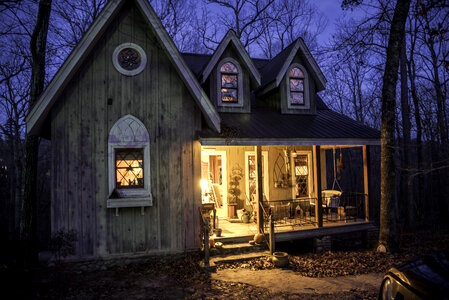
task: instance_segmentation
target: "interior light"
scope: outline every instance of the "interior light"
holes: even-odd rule
[[[200,183],[201,185],[202,190],[202,194],[208,193],[210,192],[209,190],[209,186],[207,180],[208,179],[201,179]]]

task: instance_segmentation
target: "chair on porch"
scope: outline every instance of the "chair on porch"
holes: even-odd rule
[[[322,200],[323,198],[322,204],[323,208],[326,212],[328,219],[330,214],[332,218],[332,212],[334,209],[338,216],[341,196],[342,195],[342,191],[334,190],[323,190],[321,194],[322,194]]]

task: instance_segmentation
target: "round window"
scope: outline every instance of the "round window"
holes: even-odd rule
[[[143,49],[139,46],[135,44],[131,43],[125,43],[118,46],[114,51],[112,59],[114,67],[121,73],[128,76],[133,76],[138,74],[145,68],[146,64],[146,55]]]

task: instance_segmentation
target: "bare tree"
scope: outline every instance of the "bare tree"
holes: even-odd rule
[[[410,0],[398,0],[396,4],[395,10],[390,30],[385,71],[383,78],[382,99],[381,149],[381,202],[380,221],[379,244],[385,246],[388,251],[392,251],[396,250],[398,246],[395,217],[395,164],[394,153],[395,137],[394,137],[396,101],[396,86],[398,77],[399,57],[404,39],[405,31],[405,25],[410,5]]]
[[[231,29],[235,31],[237,37],[241,40],[244,47],[248,49],[263,33],[263,27],[260,26],[261,21],[269,17],[265,13],[273,4],[275,0],[205,0],[205,3],[210,6],[219,7],[221,11],[216,21],[214,20],[213,32],[217,31],[217,25],[221,26],[221,29],[227,31]],[[204,43],[207,48],[213,47],[221,41],[210,39],[205,39]]]
[[[22,207],[22,216],[20,226],[20,236],[23,248],[24,262],[28,266],[36,260],[36,193],[37,169],[38,137],[26,134],[25,147],[24,189]],[[31,36],[30,47],[32,56],[29,106],[33,105],[44,90],[45,74],[45,62],[47,37],[51,8],[51,0],[40,0],[39,7],[35,26]]]
[[[205,52],[200,36],[197,34],[200,22],[198,15],[198,4],[191,0],[150,0],[151,5],[155,10],[168,33],[181,52]]]
[[[272,58],[299,37],[303,38],[309,49],[314,53],[317,48],[317,36],[323,32],[327,25],[327,21],[322,14],[320,14],[316,6],[309,2],[302,0],[277,0],[264,12],[264,16],[259,22],[262,33],[256,41],[261,50],[267,58]]]

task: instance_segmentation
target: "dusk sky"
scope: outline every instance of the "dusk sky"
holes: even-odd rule
[[[318,40],[320,45],[324,45],[331,37],[335,30],[335,22],[338,18],[338,17],[342,15],[341,2],[340,0],[321,0],[316,3],[318,8],[328,19],[328,26],[326,30],[319,36]]]

